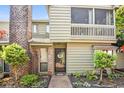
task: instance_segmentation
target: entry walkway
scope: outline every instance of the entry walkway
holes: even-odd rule
[[[54,77],[53,75],[49,84],[49,88],[72,88],[71,82],[70,81],[68,77],[69,76],[58,76],[54,75]]]

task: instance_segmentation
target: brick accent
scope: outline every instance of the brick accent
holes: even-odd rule
[[[37,53],[39,49],[34,48],[30,49],[32,50],[31,53],[32,53],[31,62],[32,63],[31,66],[31,72],[34,73],[38,73],[38,53]]]
[[[32,68],[32,73],[38,73],[38,53],[40,48],[36,47],[35,48],[31,48],[32,52],[31,50],[32,56],[32,60],[31,58],[32,62],[31,66]],[[53,47],[48,47],[48,74],[52,74],[50,75],[54,74],[54,51]],[[47,48],[47,47],[46,46],[46,48]]]
[[[48,47],[48,74],[54,74],[54,48],[52,47]]]

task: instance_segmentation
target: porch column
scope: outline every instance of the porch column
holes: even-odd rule
[[[54,51],[53,47],[48,47],[48,74],[54,74]]]

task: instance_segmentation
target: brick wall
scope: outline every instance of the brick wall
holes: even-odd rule
[[[53,47],[49,47],[48,50],[48,73],[50,74],[54,74],[54,51]]]
[[[36,48],[31,48],[32,57],[31,58],[31,66],[30,64],[31,68],[31,72],[34,73],[38,73],[38,50],[40,49]]]

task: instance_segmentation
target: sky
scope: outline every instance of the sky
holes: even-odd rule
[[[46,9],[44,5],[33,5],[32,8],[32,19],[38,20],[43,19],[48,19],[48,15]],[[10,6],[6,5],[0,5],[0,20],[9,20]]]

